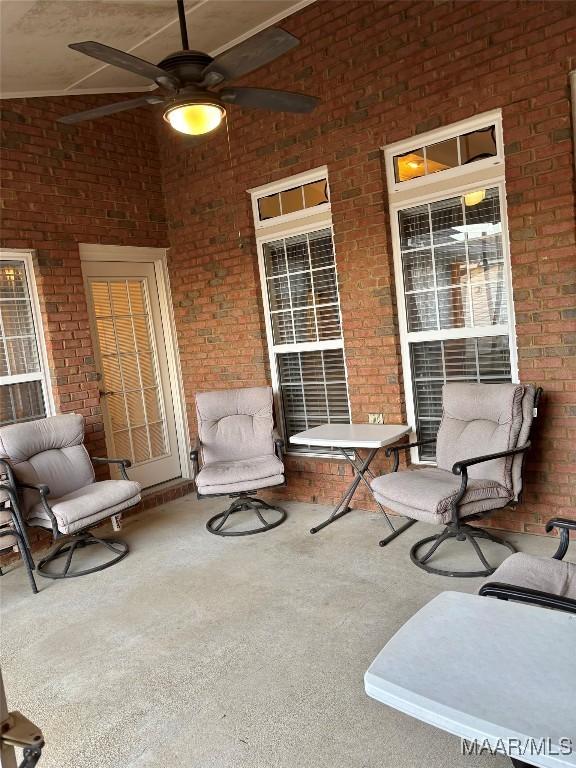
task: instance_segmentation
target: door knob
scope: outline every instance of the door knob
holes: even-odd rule
[[[114,391],[107,391],[99,390],[99,393],[100,397],[104,397],[110,395],[115,394]]]

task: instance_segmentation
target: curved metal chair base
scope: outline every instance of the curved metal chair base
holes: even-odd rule
[[[221,536],[243,536],[256,534],[270,530],[278,526],[286,520],[287,516],[287,512],[280,507],[271,505],[257,498],[245,495],[241,495],[235,499],[227,510],[212,517],[206,524],[206,528],[210,533]],[[230,516],[237,512],[249,510],[254,511],[260,522],[259,526],[252,529],[236,531],[232,530],[222,530]],[[273,510],[280,513],[279,519],[271,523],[266,520],[262,514],[262,510]]]
[[[465,524],[460,524],[459,527],[450,524],[439,534],[425,538],[415,543],[410,550],[410,558],[415,565],[429,573],[452,577],[485,577],[495,573],[496,567],[492,567],[486,558],[476,539],[486,539],[508,548],[512,553],[517,552],[512,544],[479,528],[475,528]],[[471,571],[447,570],[430,566],[426,563],[443,543],[451,538],[455,538],[459,541],[468,541],[472,546],[484,568],[483,570]],[[425,545],[432,542],[432,545],[424,555],[419,555],[419,550]]]
[[[90,533],[81,533],[68,538],[56,546],[46,557],[41,560],[37,566],[38,573],[44,577],[54,579],[72,578],[85,575],[103,570],[119,562],[128,554],[129,548],[127,543],[119,539],[102,539],[94,536]],[[74,553],[79,549],[94,544],[102,544],[117,555],[113,558],[97,566],[78,571],[70,571],[70,567]],[[48,564],[66,555],[65,565],[61,571],[52,571],[45,568]]]

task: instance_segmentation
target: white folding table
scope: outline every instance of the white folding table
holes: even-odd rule
[[[391,638],[365,674],[365,690],[369,696],[391,707],[476,744],[509,755],[514,766],[540,766],[544,768],[576,767],[576,615],[534,606],[455,592],[444,592],[423,607]]]
[[[297,445],[330,447],[338,450],[354,470],[354,479],[341,499],[328,518],[316,526],[310,529],[310,533],[314,534],[351,511],[350,503],[360,483],[363,481],[373,496],[367,476],[375,478],[369,466],[378,451],[383,447],[395,443],[412,430],[409,426],[400,424],[379,425],[373,424],[326,424],[309,429],[290,437],[290,443]],[[377,505],[384,516],[393,533],[386,538],[386,543],[395,538],[417,521],[408,520],[396,529],[379,502],[375,499]],[[367,457],[363,459],[350,455],[359,449],[368,449]]]

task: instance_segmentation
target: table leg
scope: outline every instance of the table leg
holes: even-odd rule
[[[351,511],[349,504],[358,486],[363,479],[363,474],[376,454],[378,449],[371,449],[367,457],[358,468],[343,449],[341,451],[347,460],[351,463],[355,470],[356,476],[345,493],[328,518],[318,525],[310,529],[311,535],[316,533]]]
[[[389,535],[383,539],[379,541],[379,546],[383,547],[385,546],[399,536],[418,521],[412,519],[408,519],[403,525],[396,529]]]
[[[338,504],[327,519],[318,525],[310,529],[310,533],[314,534],[351,511],[350,503],[356,490],[361,482],[364,482],[369,491],[373,495],[369,482],[365,475],[368,474],[371,478],[375,478],[369,467],[374,457],[379,449],[375,448],[370,450],[366,458],[359,464],[351,458],[345,449],[339,449],[343,456],[354,469],[355,476],[353,481]],[[375,499],[374,499],[392,532],[389,536],[379,542],[380,546],[384,546],[397,537],[414,524],[417,521],[409,519],[402,525],[396,529],[381,504]]]

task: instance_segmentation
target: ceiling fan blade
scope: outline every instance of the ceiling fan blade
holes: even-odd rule
[[[203,74],[210,84],[214,84],[219,81],[239,78],[270,62],[299,45],[299,39],[279,27],[269,27],[219,55],[204,69]],[[219,75],[218,80],[214,75]]]
[[[253,108],[261,108],[280,112],[309,113],[319,104],[320,99],[308,95],[277,90],[245,87],[232,87],[222,89],[218,94],[223,102],[234,104],[244,107]]]
[[[149,79],[171,90],[178,90],[181,82],[172,74],[151,63],[125,52],[94,41],[86,41],[70,44],[68,47],[91,57]]]
[[[113,103],[58,118],[57,122],[67,124],[73,124],[94,119],[119,112],[132,109],[150,104],[154,104],[164,102],[163,98],[151,95],[148,95],[137,98]]]

